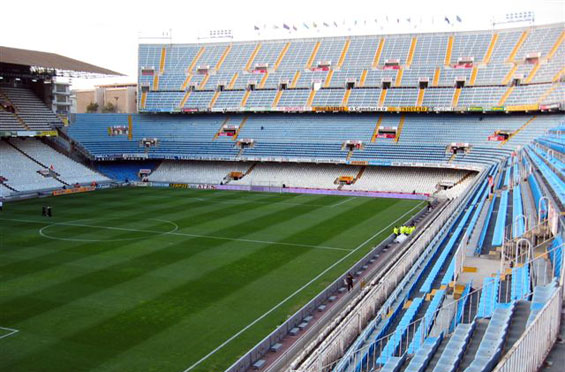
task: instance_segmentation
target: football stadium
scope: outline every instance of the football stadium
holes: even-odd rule
[[[195,43],[139,42],[136,113],[62,113],[70,104],[70,86],[56,83],[59,76],[114,77],[120,73],[62,55],[0,46],[0,371],[226,371],[351,372],[394,371],[497,372],[562,370],[564,350],[563,295],[565,272],[565,23],[499,26],[488,30],[332,36],[301,38],[208,41]]]

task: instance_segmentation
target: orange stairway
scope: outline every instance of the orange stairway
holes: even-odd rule
[[[395,83],[395,87],[400,87],[402,82],[403,73],[404,69],[402,66],[397,72]]]
[[[224,120],[220,126],[220,127],[213,138],[213,140],[217,139],[222,131],[222,130],[226,124],[230,121],[230,117],[228,115]]]
[[[187,89],[188,85],[190,82],[192,78],[192,75],[188,74],[182,85],[180,90],[184,90],[183,91]]]
[[[362,72],[359,83],[359,87],[363,87],[365,83],[368,71],[366,69]]]
[[[259,88],[262,89],[263,89],[265,85],[269,75],[269,72],[265,72],[259,84]]]
[[[437,87],[439,85],[439,81],[441,72],[441,70],[439,67],[435,69],[432,85],[432,86]]]
[[[281,51],[273,67],[275,71],[278,69],[281,63],[289,48],[290,48],[291,42],[287,42]]]
[[[241,122],[236,132],[232,138],[233,141],[235,141],[238,137],[241,130],[245,125],[249,117],[247,116],[245,116]]]
[[[282,96],[283,92],[283,90],[278,90],[275,97],[273,102],[272,105],[273,108],[278,106],[278,104]]]
[[[533,115],[528,121],[515,131],[505,140],[500,143],[499,147],[503,146],[505,144],[512,138],[529,125],[537,118],[537,115]]]
[[[327,75],[324,83],[324,87],[326,88],[330,86],[334,71],[333,69],[330,69]]]
[[[225,60],[227,56],[230,52],[232,47],[232,45],[228,45],[225,49],[222,55],[216,65],[215,68],[216,71],[220,69]]]
[[[348,101],[351,93],[351,89],[346,89],[346,90],[343,97],[341,104],[342,107],[347,107]]]
[[[474,86],[475,84],[478,73],[478,67],[476,66],[474,66],[472,70],[470,80],[469,85]]]
[[[157,91],[159,88],[159,76],[161,76],[157,73],[155,73],[153,78],[153,82],[152,89],[153,91]]]
[[[453,47],[454,41],[454,37],[453,35],[448,37],[448,42],[445,56],[444,63],[445,66],[449,66],[451,63],[451,58]]]
[[[347,39],[342,50],[337,66],[340,68],[341,68],[343,64],[347,54],[350,44],[350,39]]]
[[[451,108],[452,107],[454,108],[457,107],[459,98],[461,93],[461,88],[456,88],[456,89],[452,98]]]
[[[205,89],[205,87],[210,77],[210,75],[208,74],[206,74],[202,81],[200,83],[198,87],[199,90],[201,90]]]
[[[394,140],[395,143],[398,143],[400,138],[405,121],[405,114],[401,115],[400,121],[396,132],[396,136]]]
[[[145,109],[146,106],[147,92],[143,91],[145,92],[142,92],[141,97],[140,107],[141,109]]]
[[[313,64],[318,51],[320,47],[321,43],[320,41],[317,41],[309,58],[306,67],[306,69],[310,69],[312,65]]]
[[[374,56],[372,64],[372,68],[377,68],[379,63],[383,48],[384,48],[385,40],[383,37],[379,42],[379,44]]]
[[[191,94],[191,91],[186,91],[181,102],[179,107],[182,109],[185,105]]]
[[[307,102],[306,106],[309,107],[311,107],[315,96],[317,91],[313,89],[310,92]]]
[[[384,104],[386,97],[388,89],[381,89],[381,94],[380,94],[378,107],[384,107]]]
[[[489,63],[492,56],[493,51],[499,36],[498,33],[494,33],[492,37],[488,48],[482,61],[483,64],[487,64]]]
[[[558,49],[565,39],[565,31],[563,31],[560,35],[560,36],[555,43],[550,51],[545,57],[546,60],[551,59]]]
[[[538,62],[532,69],[528,75],[524,82],[525,84],[529,84],[535,76],[541,66],[542,65]]]
[[[205,47],[201,47],[193,59],[191,63],[188,68],[188,73],[192,73],[192,72],[196,66],[197,63],[203,54],[206,48]]]
[[[416,107],[421,107],[423,103],[425,93],[425,89],[421,88],[420,87],[418,94],[416,105]]]
[[[166,49],[164,46],[161,51],[160,64],[159,70],[159,74],[163,74],[165,69],[166,55]]]
[[[383,118],[382,114],[378,119],[373,133],[371,138],[371,142],[374,143],[376,140],[380,126],[381,126]]]
[[[498,106],[503,106],[508,97],[510,96],[515,87],[514,86],[510,86],[506,91],[499,101],[498,104]]]
[[[411,41],[411,44],[409,49],[408,56],[406,62],[406,66],[410,66],[412,63],[415,50],[417,43],[417,37],[413,37]]]
[[[216,91],[213,96],[209,104],[209,108],[212,109],[214,106],[217,100],[220,95],[221,91]]]
[[[230,81],[228,85],[228,89],[230,90],[233,89],[238,78],[239,74],[238,72],[235,72]]]
[[[246,90],[246,91],[241,101],[240,106],[241,107],[245,107],[248,99],[251,92],[251,90]]]
[[[247,71],[250,71],[252,67],[252,65],[256,57],[262,46],[263,45],[259,42],[256,46],[254,50],[250,56],[244,69]]]
[[[515,64],[514,65],[504,78],[502,82],[502,85],[506,85],[509,84],[510,80],[511,80],[515,73],[518,68],[518,66],[519,65]]]
[[[528,35],[528,31],[526,30],[524,31],[523,31],[519,39],[514,47],[511,52],[507,60],[507,62],[514,62],[514,60],[515,56],[522,45],[525,41]]]
[[[300,72],[298,69],[295,74],[291,83],[290,89],[291,88],[295,88],[300,77]]]
[[[565,67],[563,68],[556,74],[554,76],[552,79],[552,82],[558,82],[556,81],[560,80],[561,76],[565,74]]]

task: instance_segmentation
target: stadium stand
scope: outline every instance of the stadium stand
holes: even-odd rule
[[[563,24],[504,30],[495,33],[488,31],[410,35],[362,36],[274,41],[219,43],[207,46],[196,44],[151,45],[143,44],[139,46],[140,96],[147,94],[147,101],[139,110],[153,112],[196,111],[270,111],[277,110],[306,111],[333,107],[362,108],[366,111],[379,106],[394,112],[399,107],[419,107],[420,111],[489,110],[507,111],[524,105],[530,108],[562,101],[562,97],[551,94],[550,90],[562,90],[560,58],[565,51],[562,34]],[[246,90],[252,90],[253,100],[243,99]],[[381,95],[385,82],[390,85]],[[274,98],[278,89],[282,97]],[[200,91],[190,92],[195,86]]]
[[[14,116],[22,120],[22,123],[26,128],[31,130],[46,131],[52,130],[54,127],[62,125],[61,120],[51,111],[45,105],[30,89],[0,87],[0,96],[4,96],[15,109]]]
[[[141,173],[148,175],[144,186],[206,185],[240,187],[250,186],[331,190],[340,192],[375,191],[408,198],[411,193],[440,202],[434,212],[417,222],[417,231],[402,242],[390,235],[383,248],[395,252],[394,258],[363,278],[363,282],[327,315],[330,291],[320,293],[314,301],[322,322],[290,340],[297,319],[293,315],[227,370],[241,372],[249,369],[346,372],[393,371],[492,371],[496,366],[512,372],[511,359],[525,364],[524,349],[547,336],[555,323],[547,320],[549,309],[560,309],[563,266],[563,206],[565,202],[563,123],[563,97],[563,24],[491,31],[328,38],[200,44],[139,45],[139,114],[78,114],[68,127],[60,128],[60,122],[29,89],[1,87],[0,126],[9,130],[57,130],[69,149],[87,157],[109,179],[56,151],[46,142],[35,139],[3,139],[0,144],[1,195],[57,188],[76,182],[138,181]],[[264,356],[275,346],[280,359]],[[542,360],[550,344],[535,355]]]

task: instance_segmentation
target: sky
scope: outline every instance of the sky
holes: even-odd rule
[[[182,43],[205,42],[210,30],[230,29],[235,40],[242,40],[394,33],[459,31],[492,29],[493,20],[504,20],[505,14],[513,12],[534,11],[536,24],[563,22],[565,18],[565,0],[472,0],[468,1],[438,0],[350,0],[346,1],[292,0],[230,0],[198,1],[158,0],[119,1],[99,0],[90,2],[63,0],[23,0],[9,4],[10,15],[4,15],[0,24],[0,45],[4,46],[58,53],[122,73],[124,77],[105,79],[72,79],[74,89],[86,89],[98,84],[121,82],[137,82],[137,47],[139,43],[156,42],[158,37],[173,36],[165,42]],[[528,23],[498,24],[497,28],[525,25]],[[290,27],[290,32],[283,27],[284,23]],[[450,20],[450,24],[445,23],[445,16]],[[299,31],[291,30],[294,24]],[[455,20],[458,15],[462,22]]]

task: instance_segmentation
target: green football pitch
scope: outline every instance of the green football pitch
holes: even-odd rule
[[[223,371],[276,327],[345,271],[391,232],[392,225],[402,223],[424,206],[419,201],[296,194],[262,193],[181,189],[127,188],[7,203],[0,215],[0,370],[13,372],[60,371],[152,371],[166,372],[199,371]],[[53,218],[40,217],[43,204],[52,206]]]

